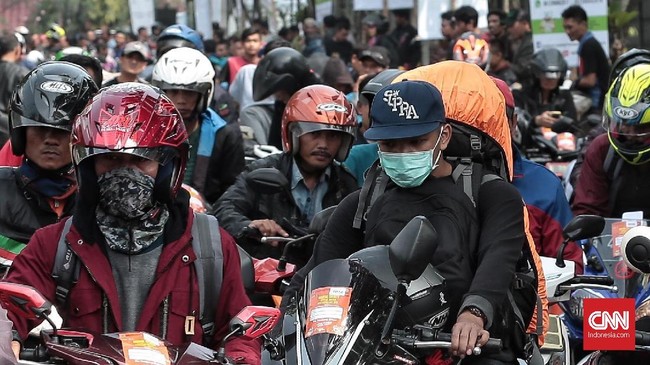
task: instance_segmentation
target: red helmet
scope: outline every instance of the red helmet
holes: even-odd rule
[[[93,165],[89,166],[83,161],[92,160],[88,158],[99,154],[117,152],[135,155],[156,161],[161,165],[158,172],[154,193],[157,200],[165,202],[171,200],[181,187],[187,160],[189,147],[187,133],[180,114],[171,101],[157,88],[139,83],[121,83],[101,90],[76,118],[72,131],[72,148],[73,162],[77,170],[80,193],[85,185],[97,183]]]
[[[353,105],[348,101],[343,93],[329,86],[323,85],[312,85],[303,88],[294,93],[287,103],[282,119],[282,139],[284,151],[291,151],[294,155],[299,153],[299,137],[304,134],[322,130],[333,130],[344,133],[342,144],[335,158],[339,161],[345,160],[354,141],[357,123],[357,113]]]
[[[481,67],[485,67],[487,65],[489,57],[489,46],[487,41],[483,39],[478,34],[467,32],[462,34],[456,42],[453,48],[453,52],[454,60],[457,60],[475,64]]]

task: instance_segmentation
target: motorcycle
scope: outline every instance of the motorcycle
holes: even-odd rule
[[[570,301],[563,306],[566,314],[565,321],[571,337],[575,340],[582,340],[583,310],[582,303],[585,298],[633,298],[635,302],[636,341],[636,351],[596,351],[584,357],[578,364],[589,364],[593,365],[630,362],[631,363],[648,363],[650,359],[650,333],[646,332],[650,329],[650,275],[650,269],[646,268],[639,270],[633,263],[645,262],[650,259],[643,247],[632,250],[626,249],[622,244],[625,240],[626,232],[637,235],[637,239],[643,241],[650,237],[647,231],[638,233],[630,228],[637,226],[647,230],[647,221],[635,220],[612,219],[608,218],[601,234],[588,240],[583,246],[587,259],[586,271],[606,277],[613,281],[616,290],[594,290],[582,289],[575,291]]]
[[[451,346],[451,334],[441,332],[450,314],[448,302],[445,296],[445,280],[428,261],[436,249],[436,231],[426,218],[419,216],[410,221],[388,246],[377,246],[366,248],[345,259],[329,260],[315,267],[307,276],[303,290],[296,294],[287,308],[282,325],[282,333],[275,349],[277,356],[269,357],[284,364],[421,364],[421,359]],[[500,351],[502,347],[500,339],[489,339],[485,346],[472,349],[475,355],[485,352]]]
[[[272,329],[280,317],[279,309],[265,307],[249,306],[242,309],[229,323],[229,332],[225,337],[217,351],[194,343],[176,346],[154,335],[144,332],[131,332],[100,334],[71,329],[58,329],[51,323],[54,329],[41,331],[39,344],[35,347],[21,350],[19,364],[125,364],[123,365],[143,363],[154,365],[213,364],[234,364],[225,354],[225,344],[230,338],[237,337],[250,340],[262,337]],[[14,283],[0,282],[0,304],[9,311],[28,319],[42,319],[52,322],[49,316],[52,306],[38,291],[31,287]]]

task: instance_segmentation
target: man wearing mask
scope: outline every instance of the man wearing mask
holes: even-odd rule
[[[137,83],[125,83],[102,89],[75,120],[72,133],[73,163],[79,180],[78,203],[71,218],[37,231],[27,246],[16,258],[5,281],[32,286],[52,302],[60,299],[59,284],[52,275],[58,244],[62,236],[68,252],[76,257],[79,273],[76,283],[72,283],[59,310],[65,326],[100,333],[142,331],[154,334],[177,346],[192,342],[217,349],[227,332],[229,320],[245,306],[250,304],[243,287],[238,252],[232,238],[209,217],[193,213],[189,207],[189,194],[181,187],[188,150],[187,135],[180,114],[169,99],[153,87]],[[205,229],[218,236],[211,245],[216,257],[222,257],[223,261],[215,261],[212,276],[221,273],[222,283],[214,282],[218,298],[209,306],[203,305],[198,276],[194,266],[199,259],[192,245],[193,240],[201,239],[199,232]],[[225,345],[225,354],[236,363],[260,364],[260,341],[234,338]],[[10,312],[17,339],[24,339],[36,323]],[[211,326],[204,326],[203,319],[206,313],[213,314]]]
[[[234,185],[229,188],[217,203],[215,214],[225,229],[238,239],[239,243],[253,256],[259,258],[273,257],[279,258],[282,252],[281,248],[251,240],[246,240],[243,234],[251,228],[258,230],[264,236],[288,236],[286,225],[281,226],[285,217],[291,225],[306,229],[314,215],[323,209],[339,203],[345,196],[358,188],[355,178],[338,163],[346,159],[353,142],[357,121],[357,114],[354,108],[346,99],[343,93],[325,85],[312,85],[297,91],[288,102],[282,120],[282,138],[284,151],[253,162],[237,179]],[[283,192],[274,194],[257,193],[245,180],[250,171],[266,167],[277,168],[291,184]],[[303,265],[306,261],[304,255],[297,255],[293,261]]]
[[[157,62],[153,71],[152,84],[162,89],[182,115],[186,130],[188,131],[191,148],[184,182],[199,191],[209,203],[214,203],[235,180],[244,167],[244,158],[243,141],[238,123],[228,123],[223,119],[209,106],[214,90],[214,70],[208,58],[197,50],[185,47],[169,50]]]
[[[40,65],[28,74],[15,91],[10,108],[10,121],[11,143],[14,155],[23,156],[19,167],[0,167],[0,189],[3,193],[3,197],[0,201],[0,262],[8,267],[17,254],[24,249],[26,244],[37,229],[56,222],[71,214],[74,204],[77,187],[69,149],[70,135],[73,120],[81,111],[98,89],[90,76],[81,67],[65,62],[49,62]]]

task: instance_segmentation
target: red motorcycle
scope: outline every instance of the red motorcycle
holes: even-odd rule
[[[69,329],[56,329],[49,316],[52,305],[34,288],[20,284],[0,282],[0,305],[9,311],[32,320],[43,319],[51,323],[55,329],[42,331],[39,344],[34,348],[25,349],[21,351],[19,364],[93,364],[98,365],[105,364],[134,365],[138,364],[165,365],[235,364],[225,355],[225,344],[230,338],[238,337],[250,340],[262,337],[274,327],[280,316],[280,311],[275,308],[255,306],[247,306],[230,321],[230,331],[217,351],[194,343],[177,346],[147,332],[110,333],[106,334],[92,333]]]

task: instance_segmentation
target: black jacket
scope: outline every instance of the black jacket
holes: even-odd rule
[[[66,199],[66,203],[61,218],[52,209],[47,199],[41,195],[25,187],[21,181],[18,168],[4,167],[0,169],[0,190],[2,194],[0,201],[0,235],[20,242],[27,243],[35,231],[40,228],[57,222],[62,218],[71,214],[74,203],[74,194]]]
[[[19,64],[0,60],[0,143],[4,144],[9,137],[8,115],[8,111],[13,91],[19,84],[29,70]]]
[[[277,168],[291,182],[293,157],[290,153],[282,153],[269,156],[251,163],[238,177],[236,181],[223,195],[216,204],[214,214],[219,219],[220,225],[236,238],[240,238],[243,229],[249,225],[252,220],[263,219],[272,219],[280,225],[284,217],[297,227],[306,228],[309,224],[301,214],[289,190],[284,193],[269,195],[257,193],[245,181],[247,173],[260,168],[269,167]],[[346,196],[359,188],[354,176],[338,164],[333,163],[329,180],[329,188],[323,199],[322,207],[326,208],[337,204]],[[239,239],[238,243],[252,255],[259,258],[273,257],[279,258],[281,254],[281,249],[254,243]]]

